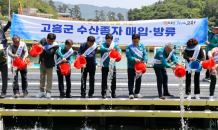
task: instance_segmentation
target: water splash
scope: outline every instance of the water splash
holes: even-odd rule
[[[180,112],[181,118],[182,130],[186,129],[185,128],[185,126],[184,117],[183,119],[185,110],[184,107],[183,102],[184,102],[183,87],[183,78],[179,77],[179,88],[180,102]]]
[[[86,66],[83,66],[81,69],[81,83],[83,87],[83,90],[85,90],[84,85],[85,87],[84,81],[83,74]]]
[[[15,79],[17,68],[18,67],[12,67],[12,74],[13,78],[12,81],[13,79],[12,88],[16,87],[15,86]]]
[[[82,78],[81,83],[83,87],[84,88],[82,89],[86,91],[84,87],[85,85],[84,79],[85,80],[83,76],[85,68],[87,67],[85,66],[84,66],[80,69],[82,70],[81,73],[81,80]],[[85,94],[85,110],[88,110],[88,98]],[[84,113],[85,115],[84,127],[87,128],[87,123],[88,117],[87,116],[87,112]],[[86,93],[86,92],[85,91],[85,93]]]
[[[108,88],[111,95],[111,105],[110,109],[112,109],[112,89],[111,91],[112,84],[111,84],[113,79],[114,67],[115,59],[114,58],[110,58],[109,66],[108,79],[109,81],[107,83]]]
[[[112,84],[111,84],[113,79],[114,67],[115,59],[114,58],[110,58],[109,67],[108,78],[109,82],[107,84],[110,94],[112,92],[111,88]]]
[[[193,92],[192,89],[192,85],[193,87],[192,82],[194,82],[194,76],[197,69],[192,69],[191,74],[191,80],[190,87],[191,91],[190,94],[191,96]],[[185,129],[188,129],[188,122],[187,124],[189,117],[188,119],[188,115],[190,110],[191,101],[191,98],[186,100],[190,101],[189,102],[187,106],[187,121],[185,123]]]
[[[135,78],[136,81],[142,74],[141,72],[137,72],[136,70],[135,75],[136,73]]]

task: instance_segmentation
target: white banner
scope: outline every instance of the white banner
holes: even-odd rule
[[[15,33],[22,38],[20,39],[39,40],[43,38],[43,37],[47,37],[47,33],[56,33],[57,37],[56,41],[61,42],[65,42],[65,40],[71,38],[75,42],[85,42],[88,36],[95,36],[96,40],[96,43],[101,44],[99,43],[105,42],[105,34],[111,33],[114,37],[113,42],[120,44],[124,44],[128,45],[132,40],[132,34],[136,33],[141,35],[141,43],[148,45],[164,45],[168,42],[172,42],[176,45],[185,45],[190,38],[196,38],[201,45],[206,43],[207,37],[207,25],[208,18],[200,19],[165,19],[157,20],[135,21],[97,22],[73,21],[67,21],[26,16],[24,15],[13,14],[11,32],[10,36],[12,37]]]

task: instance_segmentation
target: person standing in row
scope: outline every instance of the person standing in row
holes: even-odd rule
[[[210,92],[209,94],[210,98],[208,99],[214,99],[214,93],[216,86],[217,79],[218,73],[218,47],[213,48],[210,52],[209,50],[208,55],[209,59],[213,59],[215,63],[215,67],[209,71],[211,75],[210,90],[209,88]]]
[[[146,67],[147,57],[147,53],[145,47],[141,42],[140,44],[140,35],[138,34],[133,34],[132,37],[132,43],[126,47],[126,53],[128,68],[127,70],[128,74],[128,80],[129,98],[132,99],[137,98],[141,98],[142,96],[140,95],[141,81],[142,75],[137,79],[136,80],[135,87],[135,91],[133,92],[134,85],[134,81],[136,74],[136,72],[134,68],[135,64],[140,62],[143,61]]]
[[[43,49],[43,52],[39,55],[40,71],[40,89],[39,93],[35,96],[38,98],[40,98],[46,95],[46,98],[50,99],[51,97],[52,82],[53,74],[53,68],[55,65],[54,56],[56,52],[56,51],[59,47],[57,43],[55,42],[54,42],[56,38],[56,35],[52,33],[49,33],[46,38],[41,39],[39,43],[38,42],[39,47]],[[47,75],[47,85],[45,88],[45,79]]]
[[[20,57],[24,60],[22,61],[25,62],[26,57],[27,59],[28,53],[28,52],[26,44],[24,42],[20,41],[20,37],[16,35],[14,35],[12,39],[13,40],[13,44],[9,46],[8,51],[8,55],[13,58],[12,60],[17,58]],[[26,68],[23,70],[15,69],[14,70],[12,66],[12,72],[14,76],[13,78],[14,78],[13,84],[14,98],[19,98],[20,94],[19,91],[18,76],[18,72],[19,70],[21,75],[22,81],[22,89],[24,98],[27,98],[28,97],[28,93],[27,89],[28,85],[27,78],[27,65]],[[13,64],[13,60],[11,63]]]
[[[192,61],[194,61],[198,59],[198,60],[202,61],[206,60],[205,59],[204,53],[200,45],[198,45],[198,41],[194,38],[190,39],[189,39],[187,43],[186,50],[185,48],[184,56],[183,56],[186,61],[186,89],[187,99],[191,99],[191,70],[189,66],[189,63]],[[200,76],[200,72],[195,72],[194,79],[194,89],[195,99],[200,99],[199,95],[200,93],[200,82],[199,80]]]
[[[6,41],[8,41],[5,35],[5,33],[11,26],[11,17],[10,19],[5,27],[2,28],[2,21],[0,24],[0,44],[2,44],[6,55],[7,57],[7,52],[8,42]]]
[[[111,34],[107,34],[105,38],[106,42],[102,43],[100,47],[101,53],[101,64],[102,78],[101,87],[102,91],[101,89],[102,98],[105,99],[107,98],[106,91],[107,93],[107,80],[109,69],[109,63],[110,61],[109,54],[112,50],[113,52],[113,48],[119,49],[117,50],[121,53],[122,51],[121,50],[116,43],[112,42],[113,40],[113,36]],[[116,91],[116,63],[114,63],[113,78],[111,84],[112,84],[111,89],[112,92],[111,95],[112,98],[116,98],[115,89]]]
[[[57,69],[58,83],[60,94],[60,98],[65,98],[65,95],[66,94],[66,98],[72,98],[71,93],[70,95],[71,91],[71,68],[69,74],[70,75],[65,76],[67,89],[66,92],[66,93],[64,93],[64,86],[63,79],[63,75],[61,74],[60,65],[59,65],[62,61],[66,63],[69,61],[70,65],[72,64],[73,60],[73,52],[74,52],[72,48],[73,42],[71,39],[67,39],[65,42],[65,44],[61,44],[60,43],[59,48],[57,52],[57,58],[56,63]]]
[[[170,69],[175,70],[176,67],[174,66],[172,66],[168,63],[166,63],[170,60],[175,64],[177,65],[178,63],[178,61],[175,56],[173,48],[175,48],[174,47],[173,43],[169,42],[165,45],[165,47],[160,48],[156,53],[152,62],[153,67],[156,75],[157,81],[157,86],[160,100],[161,99],[165,99],[164,95],[165,96],[174,96],[170,94],[168,90],[168,77],[167,73],[166,68],[172,68]],[[162,93],[162,86],[163,84],[164,93]]]
[[[0,69],[2,80],[2,91],[0,97],[1,98],[5,98],[8,85],[8,78],[7,80],[8,76],[8,68],[7,61],[7,57],[5,53],[3,45],[0,44]]]
[[[205,49],[206,53],[206,60],[207,60],[209,59],[208,54],[208,52],[212,50],[214,47],[218,47],[218,26],[213,27],[213,29],[211,32],[208,28],[208,41],[206,43],[207,45]],[[203,81],[208,81],[209,83],[211,79],[210,78],[210,74],[208,69],[205,74],[205,79],[204,77]]]
[[[89,98],[93,98],[94,90],[95,79],[96,65],[96,55],[98,46],[95,42],[95,37],[91,36],[90,35],[87,39],[87,42],[82,43],[77,54],[77,56],[81,55],[80,56],[86,59],[86,63],[87,63],[85,67],[81,68],[82,77],[81,78],[81,98],[85,98],[86,96],[86,87],[87,73],[89,73],[89,85],[90,87],[89,92],[88,94]]]

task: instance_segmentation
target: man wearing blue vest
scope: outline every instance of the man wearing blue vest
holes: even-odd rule
[[[169,42],[165,45],[165,47],[160,48],[156,53],[154,58],[152,62],[153,67],[156,75],[157,81],[157,86],[160,100],[161,99],[165,99],[164,95],[165,96],[174,96],[170,94],[168,90],[168,77],[167,73],[166,68],[170,68],[174,70],[175,70],[176,67],[175,66],[171,66],[168,62],[170,59],[174,64],[178,64],[178,61],[175,56],[173,48],[175,48],[174,47],[173,43]],[[162,93],[162,86],[163,84],[164,94],[162,94]]]
[[[91,36],[90,35],[87,39],[87,42],[82,43],[80,47],[77,55],[81,55],[81,57],[85,58],[87,63],[85,68],[81,68],[81,72],[83,73],[81,79],[81,98],[85,98],[86,96],[86,87],[87,73],[89,73],[89,92],[88,94],[89,98],[93,98],[94,90],[95,79],[96,65],[96,55],[98,46],[95,42],[95,37]]]
[[[72,48],[73,42],[71,39],[67,39],[65,42],[65,44],[61,44],[59,45],[59,49],[57,51],[57,59],[55,64],[57,67],[56,71],[57,71],[58,80],[58,84],[60,93],[60,98],[65,98],[65,94],[66,94],[66,98],[72,98],[71,93],[70,95],[71,91],[71,68],[70,71],[69,75],[65,76],[67,89],[66,88],[66,93],[64,93],[64,89],[63,74],[62,76],[60,66],[59,64],[63,61],[64,63],[68,63],[68,60],[70,65],[71,65],[73,61],[73,52],[74,52]]]
[[[114,48],[118,49],[121,54],[122,51],[121,50],[116,43],[112,42],[113,38],[114,37],[110,34],[107,34],[105,38],[106,42],[102,43],[100,47],[101,53],[101,63],[102,77],[102,81],[101,86],[102,90],[101,91],[102,97],[104,100],[107,96],[106,97],[107,85],[107,80],[109,69],[109,64],[110,60],[109,55],[109,51],[110,53],[113,49]],[[112,81],[111,92],[112,90],[111,96],[112,98],[116,98],[115,89],[116,91],[116,63],[114,63],[113,77]]]
[[[136,80],[135,86],[135,90],[133,93],[134,83],[134,79],[136,75],[136,72],[134,68],[135,64],[140,62],[143,61],[146,67],[147,57],[147,53],[145,47],[141,42],[140,44],[140,35],[138,34],[133,34],[132,37],[132,44],[128,45],[126,48],[126,53],[128,68],[127,73],[128,71],[128,80],[129,98],[132,99],[137,98],[141,98],[142,96],[140,94],[141,83],[141,79],[142,75],[138,78]]]

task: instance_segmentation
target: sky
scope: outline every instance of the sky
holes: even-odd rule
[[[52,0],[54,1],[58,1],[62,2],[66,4],[74,4],[72,5],[79,4],[86,4],[98,6],[107,6],[116,8],[117,7],[129,9],[132,8],[132,9],[135,8],[139,8],[140,10],[141,6],[142,6],[154,4],[156,2],[160,0],[109,0],[111,1],[103,0]]]

